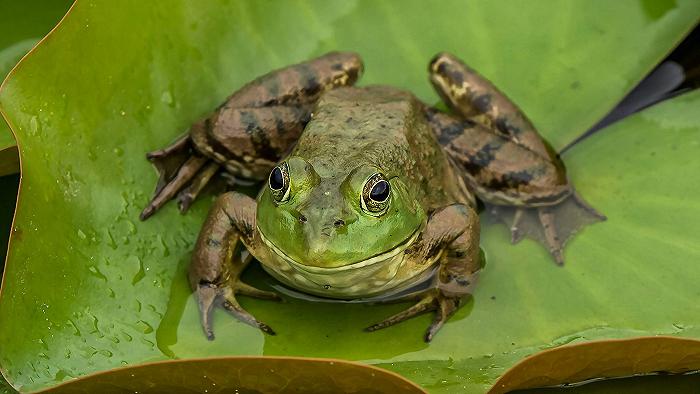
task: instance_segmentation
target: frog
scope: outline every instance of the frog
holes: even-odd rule
[[[254,259],[276,280],[288,288],[325,299],[344,300],[385,300],[413,303],[406,309],[366,328],[366,332],[383,329],[425,313],[433,313],[433,319],[422,338],[428,343],[473,293],[484,263],[480,245],[480,209],[484,209],[509,226],[513,244],[528,236],[542,243],[559,266],[564,263],[563,247],[569,238],[584,226],[606,218],[578,195],[560,158],[521,110],[489,81],[451,53],[439,53],[428,63],[429,79],[448,110],[428,105],[406,90],[385,85],[354,86],[365,69],[361,57],[355,52],[333,52],[270,72],[241,87],[170,146],[146,154],[160,174],[154,195],[140,216],[144,221],[172,199],[184,213],[214,179],[225,178],[231,183],[263,183],[256,198],[229,189],[214,200],[194,246],[188,277],[199,308],[201,325],[207,338],[213,340],[212,311],[221,306],[237,319],[272,336],[277,332],[239,305],[238,296],[281,301],[279,293],[253,287],[240,276]]]

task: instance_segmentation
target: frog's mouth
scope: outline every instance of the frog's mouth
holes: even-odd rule
[[[416,241],[420,233],[419,228],[415,231],[403,242],[397,246],[385,252],[357,262],[337,267],[330,267],[328,268],[306,265],[295,260],[282,251],[269,240],[265,236],[260,229],[257,230],[261,238],[267,247],[280,257],[286,261],[294,268],[303,271],[316,274],[330,274],[359,269],[391,261],[398,255],[402,253]]]

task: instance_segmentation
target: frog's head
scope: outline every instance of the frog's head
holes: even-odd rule
[[[310,163],[300,157],[292,156],[271,171],[267,185],[258,197],[257,214],[257,224],[264,242],[277,254],[294,264],[314,270],[360,268],[381,263],[400,253],[415,240],[425,220],[425,213],[406,186],[404,174],[384,173],[381,168],[366,164],[344,170],[328,177],[321,177]]]

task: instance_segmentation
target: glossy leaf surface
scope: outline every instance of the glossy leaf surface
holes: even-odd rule
[[[700,4],[692,1],[662,2],[455,2],[427,8],[423,2],[318,2],[276,3],[219,1],[164,3],[80,1],[60,27],[16,69],[0,93],[0,104],[18,136],[24,166],[22,190],[0,305],[0,364],[13,384],[26,390],[42,388],[83,374],[152,360],[223,355],[289,355],[360,360],[394,370],[434,392],[482,392],[513,363],[535,351],[578,340],[656,334],[700,336],[693,274],[698,278],[698,247],[688,238],[699,231],[697,223],[679,220],[697,213],[698,205],[688,198],[695,185],[684,181],[699,169],[690,141],[698,139],[697,94],[685,96],[611,128],[570,150],[565,157],[574,183],[590,202],[610,217],[610,221],[588,228],[569,245],[566,268],[555,267],[542,248],[531,242],[512,247],[503,226],[484,226],[483,243],[488,263],[473,302],[462,308],[429,346],[420,339],[431,318],[424,316],[380,332],[366,334],[360,329],[402,309],[403,305],[320,304],[290,298],[281,304],[244,299],[243,305],[277,330],[277,337],[266,336],[219,311],[215,315],[216,342],[204,339],[184,275],[194,240],[211,199],[201,199],[185,217],[178,214],[172,204],[144,224],[137,217],[150,194],[156,178],[143,153],[165,145],[242,84],[262,72],[337,48],[359,51],[367,61],[363,84],[384,83],[408,88],[430,103],[437,101],[426,80],[426,63],[438,50],[450,50],[485,74],[520,105],[556,147],[561,147],[601,117],[698,19]],[[257,269],[252,269],[247,278],[263,286],[276,283]],[[626,24],[619,24],[616,15],[625,15]],[[305,21],[289,29],[289,21]]]
[[[0,83],[18,61],[58,22],[61,16],[65,13],[72,1],[60,0],[41,0],[32,2],[18,1],[6,1],[0,2]],[[17,172],[19,167],[14,137],[4,120],[0,116],[0,176]]]

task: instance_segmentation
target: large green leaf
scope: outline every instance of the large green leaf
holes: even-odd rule
[[[64,0],[36,0],[31,2],[23,1],[6,1],[0,2],[0,83],[18,61],[55,25],[68,8],[72,1]],[[14,138],[4,120],[0,116],[0,176],[17,172],[18,168],[17,152]]]
[[[209,2],[79,2],[61,26],[15,70],[0,94],[0,104],[18,136],[24,165],[21,194],[0,306],[0,363],[11,383],[26,390],[50,386],[69,378],[122,365],[166,358],[248,354],[337,357],[374,363],[399,372],[434,391],[483,391],[507,368],[528,353],[576,340],[660,333],[699,336],[691,278],[699,269],[688,263],[697,256],[697,247],[688,241],[696,223],[677,224],[678,219],[692,216],[693,203],[684,203],[684,211],[671,211],[674,196],[686,196],[693,183],[678,181],[697,170],[691,143],[679,144],[673,153],[663,150],[683,135],[698,139],[697,115],[685,113],[700,102],[697,95],[684,97],[602,133],[566,154],[572,177],[584,196],[611,218],[608,222],[592,226],[572,242],[564,269],[555,267],[542,248],[530,242],[511,248],[503,226],[486,226],[483,237],[488,263],[474,302],[464,306],[429,346],[420,339],[431,318],[425,316],[370,335],[360,329],[404,307],[313,303],[290,298],[283,305],[244,299],[244,306],[277,329],[277,337],[266,336],[219,311],[215,316],[216,342],[203,337],[184,276],[191,248],[210,200],[199,200],[185,217],[171,205],[144,224],[136,220],[156,181],[143,153],[164,145],[247,80],[264,71],[334,49],[353,49],[365,56],[367,71],[363,83],[387,83],[411,89],[430,103],[437,100],[426,82],[426,62],[437,50],[451,50],[481,71],[517,101],[558,148],[596,122],[695,23],[700,13],[700,3],[692,1],[646,2],[453,2],[430,8],[423,2]],[[254,268],[248,278],[262,284],[275,282]],[[660,128],[672,120],[688,123],[680,130]]]

